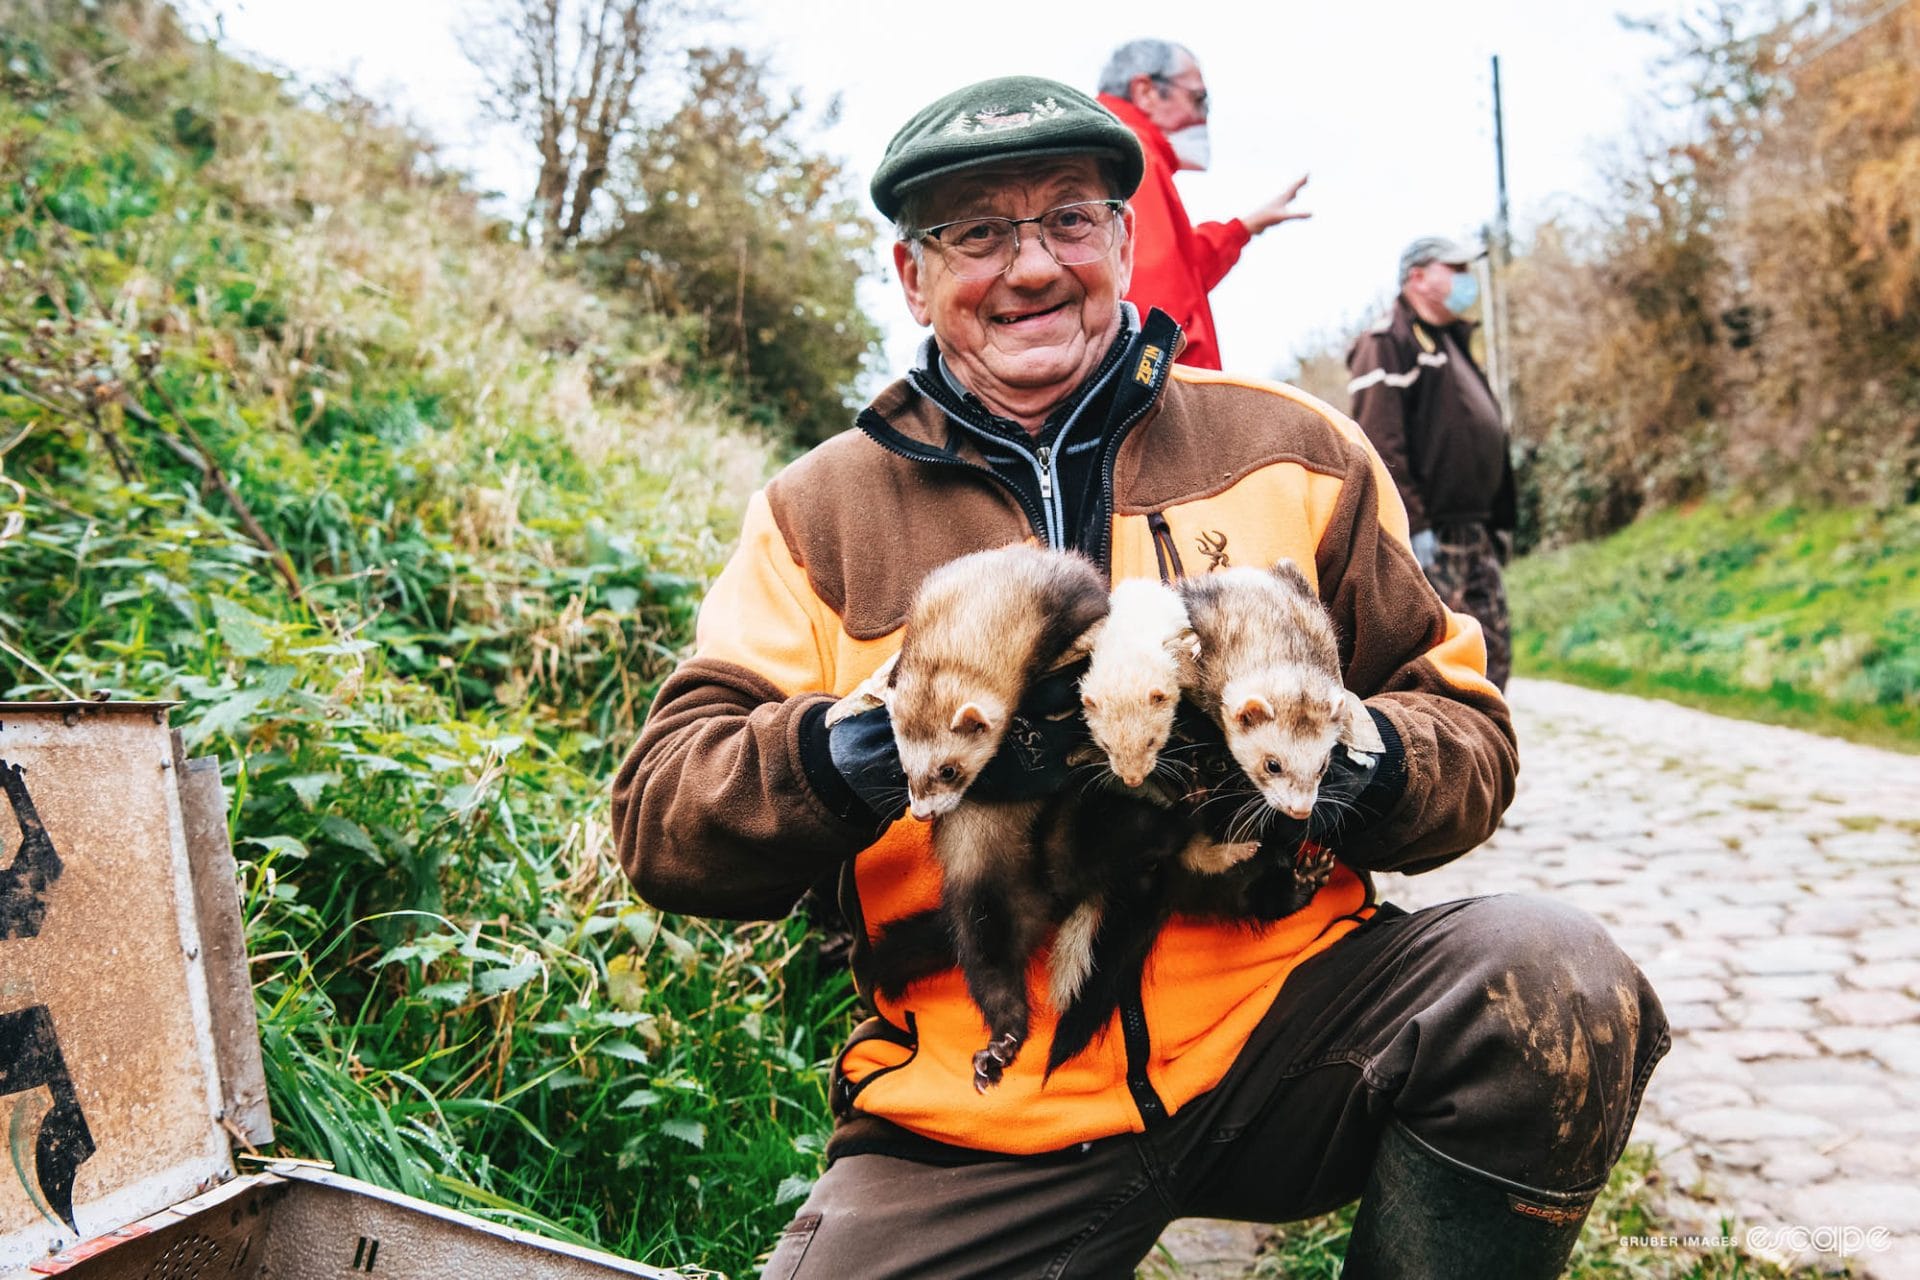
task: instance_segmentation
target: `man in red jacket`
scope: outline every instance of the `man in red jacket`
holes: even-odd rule
[[[1188,340],[1177,361],[1194,366],[1220,370],[1219,350],[1207,294],[1232,269],[1250,238],[1279,223],[1312,216],[1289,207],[1306,180],[1304,175],[1276,198],[1235,220],[1192,225],[1172,180],[1175,170],[1208,168],[1208,93],[1196,60],[1186,48],[1158,39],[1139,39],[1116,48],[1101,76],[1099,100],[1138,136],[1145,154],[1145,174],[1131,202],[1136,218],[1134,276],[1127,298],[1145,314],[1155,306],[1171,315]]]

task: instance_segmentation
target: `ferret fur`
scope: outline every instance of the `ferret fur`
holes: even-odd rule
[[[910,606],[903,643],[890,681],[892,722],[914,817],[933,821],[932,846],[943,875],[942,908],[957,963],[989,1029],[989,1043],[974,1056],[975,1086],[982,1091],[997,1083],[1030,1029],[1025,966],[1054,920],[1053,907],[1035,871],[1035,824],[1046,802],[962,802],[967,790],[999,749],[1022,695],[1108,611],[1107,583],[1091,562],[1076,554],[1016,545],[962,557],[928,574]]]
[[[1222,728],[1231,755],[1271,809],[1302,821],[1310,815],[1319,785],[1350,714],[1350,702],[1342,682],[1340,654],[1332,619],[1305,576],[1288,560],[1270,570],[1231,568],[1182,581],[1182,595],[1201,647],[1195,702]]]
[[[1178,591],[1153,579],[1124,580],[1112,588],[1109,613],[1094,637],[1088,670],[1079,685],[1084,716],[1093,739],[1114,776],[1127,788],[1139,788],[1154,770],[1171,733],[1181,694],[1197,682],[1199,645]]]
[[[1144,800],[1169,810],[1184,791],[1180,767],[1163,759],[1183,693],[1197,685],[1199,644],[1178,591],[1154,579],[1129,579],[1113,587],[1108,616],[1096,629],[1087,673],[1080,682],[1082,708],[1093,742],[1092,757],[1104,766],[1103,781],[1125,788],[1117,797]],[[1102,914],[1123,899],[1124,883],[1109,883],[1113,853],[1131,835],[1149,840],[1154,862],[1171,836],[1170,824],[1184,820],[1187,833],[1173,844],[1184,865],[1195,874],[1218,874],[1256,853],[1257,843],[1218,844],[1188,819],[1155,818],[1150,836],[1122,804],[1121,829],[1107,830],[1107,823],[1094,820],[1091,832],[1049,832],[1044,842],[1053,853],[1054,883],[1081,883],[1085,891],[1066,897],[1071,906],[1059,929],[1050,958],[1051,999],[1056,1009],[1070,1008],[1093,971],[1096,939],[1103,927]],[[1068,859],[1077,851],[1094,865],[1076,866]],[[1158,773],[1154,787],[1144,785]]]

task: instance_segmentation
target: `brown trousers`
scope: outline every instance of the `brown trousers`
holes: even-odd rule
[[[1645,978],[1592,917],[1545,899],[1503,896],[1450,903],[1409,914],[1390,907],[1293,973],[1223,1083],[1148,1133],[1107,1138],[1055,1155],[935,1164],[867,1153],[833,1162],[775,1247],[762,1280],[827,1280],[842,1277],[1127,1277],[1174,1218],[1194,1216],[1276,1223],[1321,1214],[1360,1195],[1380,1132],[1392,1117],[1451,1160],[1523,1189],[1584,1193],[1599,1188],[1627,1140],[1647,1077],[1670,1043],[1664,1013]]]

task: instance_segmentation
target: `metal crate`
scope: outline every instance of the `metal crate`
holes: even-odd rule
[[[488,1223],[299,1162],[279,1162],[242,1177],[234,1167],[231,1144],[266,1145],[272,1136],[222,787],[215,761],[186,759],[162,703],[0,703],[0,1143],[0,1280],[60,1275],[80,1280],[302,1280],[348,1276],[419,1277],[669,1277],[673,1274]]]

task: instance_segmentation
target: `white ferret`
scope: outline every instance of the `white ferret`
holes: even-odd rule
[[[1122,580],[1111,590],[1109,616],[1095,627],[1088,670],[1080,681],[1082,711],[1096,750],[1091,753],[1133,797],[1170,809],[1185,790],[1174,779],[1177,769],[1151,787],[1172,733],[1182,694],[1198,685],[1200,646],[1179,591],[1152,578]],[[1107,913],[1137,873],[1131,860],[1115,858],[1110,831],[1093,821],[1094,839],[1075,839],[1063,832],[1045,832],[1049,874],[1058,896],[1065,887],[1069,904],[1050,957],[1050,995],[1056,1009],[1066,1010],[1078,998],[1094,968],[1096,943]],[[1220,874],[1258,853],[1258,842],[1222,843],[1191,823],[1190,834],[1168,845],[1167,821],[1147,825],[1137,816],[1127,819],[1128,835],[1149,845],[1148,862],[1175,849],[1184,868],[1199,875]],[[1085,824],[1092,817],[1082,809],[1068,809],[1066,814]]]
[[[1171,734],[1182,693],[1195,685],[1198,675],[1199,644],[1179,592],[1155,579],[1142,578],[1124,580],[1112,588],[1108,617],[1097,628],[1088,669],[1079,684],[1083,713],[1092,737],[1114,775],[1128,788],[1139,788],[1154,771]]]

